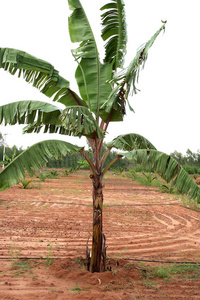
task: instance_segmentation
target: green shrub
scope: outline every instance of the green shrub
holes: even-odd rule
[[[177,194],[179,193],[177,189],[172,185],[174,184],[161,184],[160,187],[160,192],[162,193]]]
[[[70,173],[67,169],[64,171],[64,173],[67,177]]]
[[[78,160],[77,162],[79,166],[80,169],[89,170],[90,168],[90,167],[87,161],[85,160]]]
[[[112,174],[122,174],[125,170],[126,172],[126,168],[122,167],[118,167],[114,168],[111,168],[110,171],[114,173]]]
[[[27,180],[26,178],[22,180],[21,180],[20,184],[20,188],[25,189],[30,189],[31,188],[29,184],[33,181],[31,180]]]
[[[39,171],[39,172],[36,177],[39,178],[40,181],[44,182],[45,180],[48,176],[46,172]]]
[[[53,178],[57,177],[59,174],[60,173],[56,170],[54,169],[50,171],[49,172],[49,176],[47,177]]]
[[[196,167],[197,166],[193,166],[186,164],[184,164],[183,167],[187,172],[187,173],[192,174],[200,174],[200,168]]]
[[[159,186],[160,184],[160,182],[158,182],[158,177],[154,175],[155,174],[151,172],[147,173],[144,173],[144,171],[141,175],[141,173],[136,173],[133,179],[134,180],[138,182],[139,184],[147,186]]]

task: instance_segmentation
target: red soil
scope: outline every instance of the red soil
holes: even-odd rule
[[[195,279],[181,278],[177,275],[173,276],[173,280],[164,280],[160,278],[155,278],[151,281],[145,275],[145,267],[134,260],[164,261],[199,262],[200,256],[200,222],[199,211],[195,211],[182,206],[178,196],[160,193],[156,188],[141,186],[126,177],[113,176],[109,175],[105,180],[104,199],[104,232],[106,239],[108,262],[108,267],[112,269],[103,273],[90,273],[85,270],[84,263],[86,243],[92,231],[91,183],[87,172],[80,171],[69,176],[63,176],[43,182],[34,182],[35,189],[20,189],[18,185],[0,193],[0,278],[0,299],[91,299],[164,299],[200,299],[200,275]],[[145,266],[155,266],[159,263],[145,262]],[[25,257],[30,259],[16,260],[15,257]],[[88,243],[91,249],[91,237]]]

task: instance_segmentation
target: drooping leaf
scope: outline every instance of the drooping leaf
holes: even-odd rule
[[[69,130],[65,130],[67,129],[63,126],[61,125],[57,125],[60,123],[59,121],[54,124],[45,124],[37,121],[30,124],[23,128],[23,133],[37,133],[41,132],[42,129],[43,131],[43,133],[57,133],[63,135],[72,135],[71,133],[69,134]],[[78,135],[76,134],[72,134],[76,136]]]
[[[126,112],[125,108],[126,102],[126,93],[124,90],[124,89],[119,90],[118,86],[115,86],[112,90],[109,96],[104,102],[100,108],[100,113],[103,112],[106,117],[102,119],[105,121],[107,121],[107,119],[110,119],[111,123],[113,121],[123,121],[123,118]]]
[[[16,49],[6,48],[0,48],[0,67],[7,71],[12,75],[15,75],[18,71],[18,77],[22,77],[29,83],[30,83],[48,97],[54,96],[54,100],[59,101],[67,106],[78,105],[86,106],[86,103],[71,90],[69,88],[69,81],[60,76],[58,71],[49,63],[43,60],[37,58],[25,52]]]
[[[107,99],[100,108],[108,112],[114,109],[121,113],[121,119],[123,119],[123,115],[125,115],[126,111],[125,107],[127,102],[130,109],[133,110],[128,101],[128,97],[130,93],[132,87],[133,92],[135,93],[137,92],[136,83],[138,81],[139,75],[141,68],[144,68],[145,63],[147,59],[149,50],[153,44],[160,33],[160,32],[165,30],[165,24],[160,27],[160,28],[152,37],[147,43],[141,46],[137,52],[135,57],[129,65],[127,69],[122,70],[115,74],[114,75],[111,81],[114,87],[112,91]]]
[[[71,132],[75,131],[78,135],[83,135],[90,138],[94,138],[94,134],[96,131],[97,136],[99,139],[103,139],[104,137],[96,121],[89,110],[88,109],[84,107],[76,106],[77,107],[68,108],[64,110],[62,116],[61,115],[62,124],[66,130],[73,131]]]
[[[150,40],[148,40],[145,44],[141,46],[137,52],[135,57],[129,65],[126,73],[125,74],[124,79],[121,86],[126,86],[127,91],[127,95],[128,95],[131,89],[131,87],[133,88],[133,92],[136,93],[137,91],[136,85],[135,85],[139,78],[139,75],[140,69],[143,69],[145,65],[145,63],[148,57],[148,53],[150,49],[161,32],[165,30],[165,24],[163,24],[156,33],[152,36]]]
[[[96,121],[93,117],[90,111],[86,107],[76,106],[72,106],[74,107],[64,109],[60,115],[58,120],[53,122],[49,119],[48,122],[35,122],[27,126],[23,129],[24,133],[33,133],[31,132],[39,133],[43,128],[45,133],[58,133],[63,135],[76,136],[80,137],[85,136],[89,138],[94,138],[95,132],[98,138],[102,139],[104,136],[101,131]]]
[[[108,143],[107,142],[107,147],[112,148],[120,149],[124,151],[130,151],[134,149],[156,149],[147,139],[142,136],[138,134],[136,134],[132,133],[134,134],[129,134],[121,135],[116,138],[112,141]]]
[[[58,124],[61,124],[61,121],[59,121],[59,117],[61,114],[62,110],[56,106],[49,103],[44,102],[40,101],[18,101],[16,102],[11,103],[1,106],[0,107],[0,124],[4,121],[5,125],[10,124],[10,125],[19,124],[30,124],[34,122],[42,123],[46,123],[49,122],[53,124],[58,121]]]
[[[25,172],[32,176],[36,170],[44,166],[47,162],[49,158],[59,159],[60,158],[68,153],[73,154],[77,152],[82,148],[63,141],[57,140],[45,140],[47,141],[40,142],[30,147],[19,155],[13,159],[13,161],[0,172],[0,190],[4,190],[20,182],[25,176]]]
[[[136,160],[136,162],[145,166],[149,166],[156,172],[165,180],[168,182],[172,181],[173,183],[179,191],[181,193],[189,195],[192,199],[197,199],[200,204],[200,189],[198,186],[189,175],[181,165],[171,156],[159,151],[149,149],[147,150],[134,150],[123,154],[127,159],[132,160]]]
[[[82,98],[88,105],[91,111],[94,112],[98,120],[99,112],[99,108],[107,98],[111,91],[111,85],[107,82],[111,79],[112,69],[112,65],[107,64],[103,65],[99,59],[99,55],[96,42],[91,28],[87,18],[84,10],[79,0],[68,0],[70,9],[73,11],[69,19],[69,29],[71,41],[80,43],[78,48],[72,52],[78,64],[78,66],[75,74],[80,93]],[[104,118],[103,111],[102,113],[102,118]]]
[[[33,133],[31,132],[39,133],[43,129],[45,133],[58,133],[63,135],[84,136],[94,138],[94,134],[96,131],[98,138],[103,138],[104,136],[92,115],[90,111],[85,107],[77,106],[73,106],[64,110],[62,110],[54,105],[40,101],[20,101],[0,106],[0,124],[4,121],[5,125],[10,124],[10,125],[19,124],[29,124],[23,130],[24,133]]]
[[[127,38],[126,33],[126,26],[125,15],[124,4],[122,0],[111,0],[111,2],[105,5],[100,9],[105,12],[101,15],[102,19],[102,23],[103,27],[102,32],[102,36],[103,40],[107,42],[105,46],[105,57],[104,62],[113,63],[113,70],[115,70],[119,67],[122,67],[124,59],[124,56],[126,49]]]

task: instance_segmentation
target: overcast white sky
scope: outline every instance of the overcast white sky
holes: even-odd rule
[[[126,10],[126,17],[128,32],[128,42],[126,62],[125,66],[132,60],[138,47],[149,39],[161,25],[161,20],[167,20],[165,35],[161,34],[151,49],[145,68],[141,73],[138,88],[142,91],[129,99],[135,111],[135,114],[129,112],[125,118],[125,122],[112,123],[109,128],[109,134],[106,140],[109,141],[120,134],[131,132],[141,134],[152,142],[158,150],[169,153],[176,150],[184,154],[188,148],[195,153],[200,148],[199,127],[200,100],[199,89],[200,52],[199,31],[200,27],[199,20],[199,0],[125,0]],[[8,47],[23,50],[49,62],[59,71],[61,75],[70,81],[72,89],[78,91],[74,79],[76,64],[73,60],[70,50],[75,47],[70,42],[68,31],[68,17],[70,13],[67,0],[28,0],[9,0],[1,1],[0,36],[0,47]],[[0,105],[19,100],[38,100],[51,101],[36,89],[16,76],[12,76],[0,69]],[[14,145],[26,147],[45,138],[53,138],[64,139],[69,142],[81,145],[86,143],[74,137],[40,134],[22,135],[20,126],[5,127],[1,125],[0,133],[8,133],[6,140],[9,147]],[[99,7],[108,2],[104,0],[82,0],[81,2],[85,9],[95,34],[100,37],[100,14]],[[98,39],[99,50],[102,54],[103,43]]]

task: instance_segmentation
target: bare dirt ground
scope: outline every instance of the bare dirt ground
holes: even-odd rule
[[[105,178],[104,201],[104,232],[106,237],[108,264],[111,271],[91,274],[85,270],[84,262],[86,243],[92,230],[91,184],[88,171],[80,171],[68,176],[60,176],[55,179],[48,179],[44,182],[34,182],[35,189],[20,189],[18,185],[0,193],[0,299],[30,299],[63,299],[187,299],[200,299],[200,269],[196,273],[176,274],[169,278],[156,277],[152,278],[147,275],[147,269],[157,266],[166,267],[173,264],[161,263],[151,261],[190,262],[200,262],[200,212],[183,207],[180,202],[180,196],[160,193],[157,188],[142,186],[125,177],[109,175]],[[26,258],[18,260],[17,257]],[[91,237],[89,244],[91,248]]]

